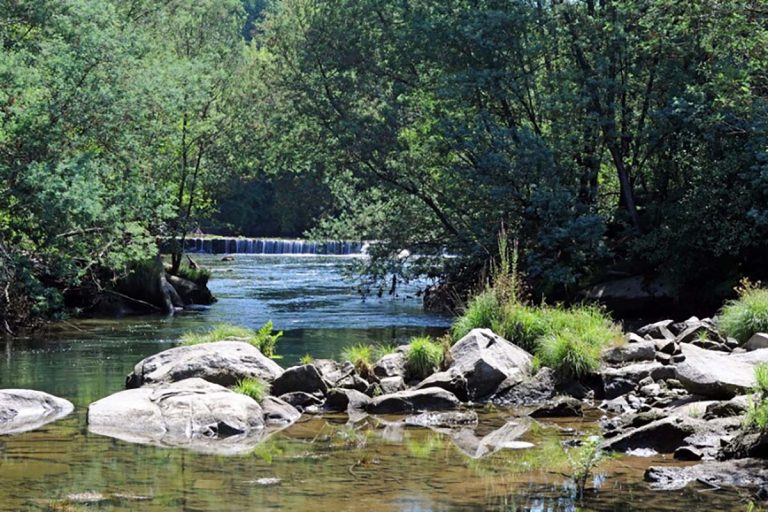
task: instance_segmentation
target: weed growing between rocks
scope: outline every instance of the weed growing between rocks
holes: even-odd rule
[[[283,334],[282,330],[273,334],[273,323],[269,321],[257,330],[250,329],[245,327],[229,324],[217,324],[209,332],[193,332],[184,334],[181,339],[184,345],[192,345],[222,341],[235,339],[247,342],[259,349],[266,356],[272,358],[279,358],[275,354],[275,348],[279,339]]]
[[[765,431],[768,429],[768,364],[760,364],[755,367],[756,386],[753,390],[754,395],[750,402],[745,420],[745,424],[747,428]]]
[[[237,382],[233,389],[236,392],[250,397],[260,403],[269,393],[269,384],[261,379],[255,378],[244,379]]]
[[[410,343],[406,356],[406,366],[408,373],[411,378],[421,380],[427,377],[440,368],[443,360],[444,352],[444,347],[427,336],[413,338]]]
[[[735,338],[741,343],[745,343],[755,333],[768,331],[768,289],[761,287],[759,283],[752,283],[747,280],[743,280],[737,290],[739,297],[727,303],[719,313],[719,326],[726,335]]]

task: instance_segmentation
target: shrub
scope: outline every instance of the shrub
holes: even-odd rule
[[[371,366],[375,351],[375,346],[368,344],[356,344],[343,349],[341,356],[342,360],[351,362],[354,366],[356,370],[361,376],[371,374],[372,370]]]
[[[423,379],[430,375],[440,367],[443,359],[443,347],[429,337],[418,337],[412,339],[406,356],[406,368],[410,377],[416,379]]]
[[[621,333],[617,326],[611,322],[598,307],[584,306],[566,310],[561,308],[549,308],[547,315],[549,332],[539,340],[536,352],[542,364],[553,369],[561,376],[567,378],[579,378],[597,370],[600,366],[602,350],[621,341]]]
[[[754,371],[755,373],[756,385],[753,390],[754,396],[750,402],[745,420],[745,423],[748,428],[756,428],[761,431],[768,429],[768,364],[763,363],[757,365]]]
[[[493,289],[487,289],[479,294],[470,301],[462,316],[455,321],[451,328],[451,332],[454,340],[459,340],[475,328],[492,328],[494,323],[498,317],[500,306],[497,296]]]
[[[194,345],[202,343],[208,343],[221,341],[229,339],[240,339],[249,343],[257,348],[267,357],[275,357],[274,350],[279,338],[283,335],[282,331],[272,334],[273,328],[273,323],[269,321],[256,331],[245,327],[228,324],[218,324],[207,332],[193,332],[184,334],[181,339],[184,345]]]
[[[211,271],[205,268],[198,268],[196,269],[189,266],[180,266],[176,274],[177,276],[193,282],[200,287],[206,287],[211,275]]]
[[[726,335],[735,338],[741,343],[745,343],[754,333],[768,331],[768,290],[743,280],[741,287],[737,289],[739,296],[736,300],[729,301],[722,309],[719,315],[719,326]]]
[[[248,396],[259,402],[261,402],[267,395],[269,391],[269,384],[262,380],[257,378],[250,378],[238,381],[233,390],[238,393]]]

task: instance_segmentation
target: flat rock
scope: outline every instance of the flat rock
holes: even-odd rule
[[[419,411],[442,410],[456,409],[460,403],[456,396],[445,389],[434,387],[415,390],[411,390],[380,396],[375,398],[368,404],[366,408],[369,413],[376,414],[392,414],[414,412]]]
[[[467,383],[467,388],[470,399],[475,400],[481,399],[494,393],[502,382],[518,375],[526,375],[530,373],[532,357],[529,353],[497,335],[488,329],[474,329],[450,348],[450,354],[453,361],[449,369],[463,376]]]
[[[328,385],[316,367],[312,364],[289,367],[278,377],[272,382],[271,389],[271,393],[277,396],[293,392],[320,393],[325,394],[328,389]]]
[[[66,400],[43,392],[24,389],[1,389],[0,394],[0,435],[16,434],[36,429],[46,424],[65,417],[73,411],[73,404]]]
[[[91,432],[137,443],[171,447],[182,447],[204,452],[230,454],[247,451],[264,438],[266,433],[264,411],[254,399],[199,378],[194,378],[152,388],[146,387],[121,391],[90,404],[88,411],[88,427]]]
[[[644,340],[634,343],[630,343],[620,346],[607,349],[602,353],[602,359],[609,364],[619,364],[631,362],[646,361],[653,361],[656,354],[656,343],[653,341]]]
[[[644,477],[646,481],[651,483],[651,488],[666,490],[673,490],[682,489],[692,482],[701,482],[713,487],[731,486],[756,488],[768,484],[768,461],[748,458],[739,460],[727,461],[710,461],[691,466],[683,467],[660,466],[647,468]]]
[[[221,341],[219,342],[175,347],[146,358],[135,365],[132,373],[128,375],[125,386],[129,389],[149,385],[166,384],[192,378],[199,378],[224,386],[232,386],[242,379],[259,378],[271,383],[284,372],[274,361],[265,356],[255,347],[246,342],[236,341]]]
[[[720,399],[727,399],[746,392],[756,384],[754,374],[754,366],[758,363],[768,359],[768,349],[757,350],[749,353],[729,355],[719,352],[707,350],[688,344],[682,344],[681,348],[686,360],[676,365],[676,379],[680,381],[689,393]],[[746,356],[752,356],[752,360]]]
[[[532,411],[529,415],[534,418],[565,417],[579,417],[583,416],[582,405],[580,401],[571,397],[558,397],[553,403],[544,405]]]

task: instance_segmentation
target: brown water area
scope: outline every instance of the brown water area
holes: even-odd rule
[[[447,430],[406,426],[399,417],[366,417],[353,420],[344,415],[305,415],[295,425],[274,434],[244,455],[224,456],[128,443],[87,432],[87,404],[122,388],[125,376],[139,359],[178,344],[179,334],[225,320],[256,327],[270,318],[286,333],[278,346],[282,366],[292,365],[306,352],[318,357],[337,356],[345,344],[367,341],[398,344],[414,334],[443,332],[448,319],[422,314],[412,290],[405,289],[399,299],[363,299],[341,277],[349,259],[309,257],[240,257],[233,263],[203,260],[214,269],[213,289],[221,299],[213,308],[168,319],[152,318],[69,322],[33,338],[0,343],[0,388],[23,387],[49,392],[72,401],[77,409],[71,416],[35,431],[0,438],[0,510],[229,511],[289,510],[326,511],[555,511],[746,510],[746,502],[736,490],[692,486],[680,491],[655,491],[642,480],[648,465],[679,464],[665,456],[611,458],[603,461],[590,476],[584,498],[578,499],[572,479],[574,451],[562,443],[597,433],[598,410],[590,410],[583,420],[539,421],[528,419],[525,410],[478,409],[478,427]],[[525,433],[497,451],[483,446],[484,437],[509,427]]]

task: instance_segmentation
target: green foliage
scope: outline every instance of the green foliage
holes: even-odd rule
[[[580,378],[600,368],[602,350],[621,341],[621,330],[607,318],[602,310],[596,307],[581,306],[569,309],[559,308],[551,308],[547,310],[548,332],[539,339],[536,353],[543,365],[552,368],[560,375],[567,378]]]
[[[211,276],[211,270],[204,268],[198,268],[196,269],[189,266],[182,266],[177,270],[176,275],[193,282],[201,287],[205,287],[207,284]]]
[[[454,323],[451,328],[451,332],[454,339],[459,340],[475,328],[492,328],[497,319],[499,311],[499,302],[496,294],[493,290],[489,289],[480,293],[471,300],[463,314]]]
[[[421,380],[427,377],[440,368],[444,355],[444,351],[443,346],[433,340],[429,337],[416,337],[411,340],[406,356],[406,368],[410,378]]]
[[[255,378],[239,380],[233,388],[233,391],[250,397],[260,403],[269,393],[269,384],[261,379]]]
[[[313,363],[315,359],[312,355],[307,353],[300,357],[300,364],[305,365],[311,364]]]
[[[341,357],[342,360],[351,362],[360,375],[369,375],[372,371],[371,364],[372,364],[375,352],[375,347],[370,344],[361,344],[350,345],[342,350]]]
[[[555,316],[554,309],[545,307],[537,307],[516,303],[511,303],[502,306],[491,327],[494,332],[530,352],[536,352],[538,340],[551,330],[550,320]]]
[[[257,330],[255,330],[240,326],[228,324],[217,324],[211,330],[204,332],[192,332],[184,334],[181,339],[184,345],[194,345],[202,343],[209,343],[233,339],[249,343],[257,348],[267,357],[275,357],[274,349],[279,339],[283,334],[282,330],[273,334],[273,323],[269,321]]]
[[[748,341],[751,336],[757,332],[768,332],[768,289],[751,284],[746,280],[738,290],[739,296],[736,300],[730,301],[721,309],[719,316],[719,326],[726,335],[733,337],[742,343]]]
[[[756,385],[753,391],[753,396],[750,401],[744,423],[749,428],[755,428],[761,431],[766,431],[768,428],[768,364],[762,363],[755,366],[755,375]]]
[[[577,496],[579,499],[583,498],[584,492],[589,478],[602,461],[606,458],[606,454],[601,448],[602,439],[598,436],[592,436],[582,441],[581,447],[572,449],[566,452],[569,461],[571,466],[571,472],[572,479],[576,487]]]

